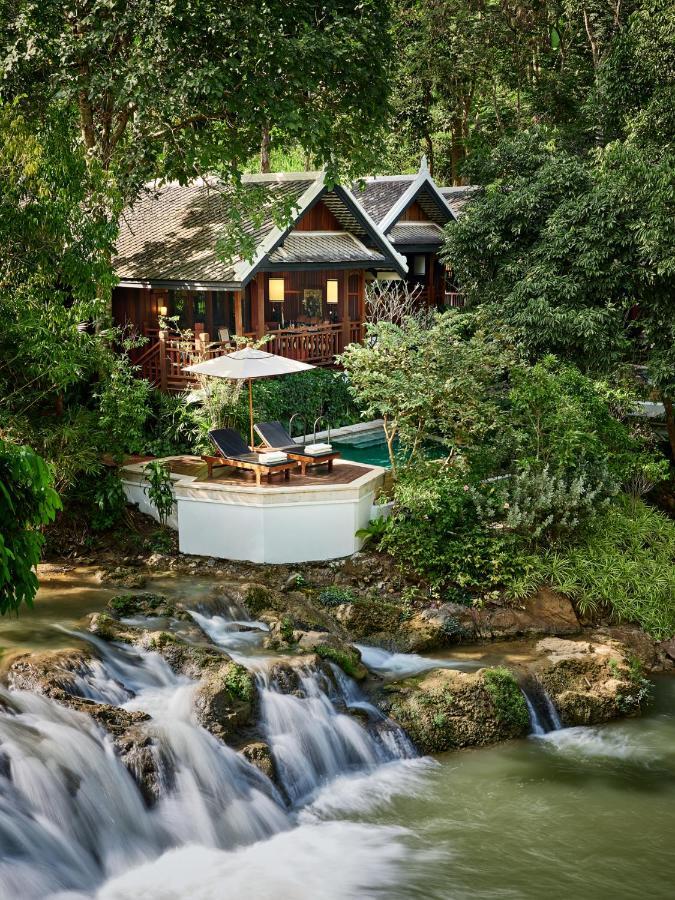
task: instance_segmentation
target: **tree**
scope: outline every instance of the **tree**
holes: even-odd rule
[[[387,5],[371,0],[359,3],[304,0],[290,4],[279,0],[225,4],[211,0],[88,0],[82,3],[48,0],[38,5],[28,0],[1,0],[3,98],[18,98],[33,117],[55,106],[78,133],[89,163],[111,173],[125,202],[132,202],[146,180],[159,177],[185,180],[217,167],[233,177],[259,148],[262,131],[280,125],[288,141],[300,143],[321,164],[328,163],[334,171],[340,163],[361,174],[373,148],[369,146],[373,131],[362,126],[380,120],[387,92],[385,60],[388,56]]]
[[[398,474],[395,444],[398,439],[411,459],[429,435],[440,438],[450,460],[461,449],[464,453],[480,446],[487,434],[500,427],[499,401],[493,388],[502,376],[509,352],[500,343],[484,333],[473,316],[450,314],[434,314],[430,320],[407,317],[400,325],[384,321],[368,327],[368,339],[365,345],[350,344],[340,358],[348,376],[350,389],[364,417],[382,417],[393,473]]]
[[[675,270],[675,196],[672,190],[675,156],[669,147],[641,147],[634,139],[616,141],[583,157],[561,150],[555,134],[544,129],[502,144],[492,153],[488,167],[491,182],[457,226],[449,230],[444,255],[472,303],[510,329],[531,360],[552,352],[590,372],[611,372],[624,361],[646,364],[656,395],[664,402],[671,445],[675,456],[673,401],[675,394],[675,319],[672,302]]]
[[[0,614],[18,610],[22,603],[31,606],[39,585],[34,570],[40,559],[43,537],[39,529],[53,519],[61,504],[57,494],[53,489],[51,476],[43,460],[28,447],[16,446],[0,440]]]

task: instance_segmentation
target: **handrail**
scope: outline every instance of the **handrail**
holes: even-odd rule
[[[330,439],[331,431],[330,424],[325,416],[321,415],[315,420],[314,425],[313,438],[313,442],[316,443],[317,422],[325,421],[327,428],[327,441],[330,445]]]
[[[290,417],[289,422],[289,435],[293,440],[292,430],[293,422],[295,418],[300,418],[303,426],[302,436],[306,435],[307,431],[306,432],[307,421],[306,417],[303,413],[297,412]]]

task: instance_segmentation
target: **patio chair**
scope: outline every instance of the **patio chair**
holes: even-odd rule
[[[333,460],[340,458],[340,453],[334,450],[330,444],[299,444],[293,441],[292,437],[279,421],[258,423],[254,427],[256,432],[267,448],[284,452],[292,459],[300,462],[301,474],[305,476],[307,468],[326,464],[329,472],[333,470]]]
[[[233,429],[217,429],[209,432],[209,437],[218,451],[218,455],[212,456],[207,455],[201,456],[208,468],[208,477],[211,478],[214,466],[228,466],[254,472],[256,479],[256,484],[260,486],[263,474],[270,482],[272,474],[283,473],[286,480],[289,478],[290,472],[298,466],[298,462],[281,453],[277,459],[272,459],[272,454],[268,454],[269,458],[266,462],[264,454],[259,454],[251,451],[237,431]]]

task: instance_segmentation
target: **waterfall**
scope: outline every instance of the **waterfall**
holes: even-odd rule
[[[271,749],[279,779],[286,794],[293,804],[304,802],[326,782],[344,773],[367,770],[388,761],[413,757],[415,753],[404,732],[363,699],[354,682],[334,666],[332,680],[321,670],[305,667],[296,671],[297,689],[292,693],[282,693],[280,679],[266,671],[258,672],[257,680],[261,701],[261,728]],[[363,723],[339,708],[359,711],[363,717]]]
[[[96,654],[72,674],[72,692],[91,701],[150,716],[131,725],[133,749],[143,748],[136,768],[155,779],[151,806],[117,754],[113,738],[84,713],[71,710],[48,698],[19,690],[0,690],[0,896],[36,900],[60,893],[91,897],[91,891],[155,867],[181,850],[192,853],[195,847],[231,854],[317,821],[330,811],[364,803],[364,783],[380,785],[373,801],[413,789],[429,761],[420,761],[405,733],[366,699],[356,683],[334,665],[293,667],[285,656],[263,656],[260,647],[268,627],[263,622],[249,621],[240,609],[213,616],[193,613],[194,619],[216,644],[255,671],[260,700],[260,731],[270,747],[280,788],[242,757],[197,724],[192,712],[196,682],[174,673],[161,655],[125,645],[108,643],[91,634],[67,632],[92,644]],[[402,772],[387,770],[390,765],[403,766]]]
[[[558,712],[552,699],[539,680],[535,678],[530,678],[520,685],[527,708],[530,720],[531,734],[535,736],[541,736],[553,731],[557,731],[563,728]]]
[[[154,718],[139,725],[147,735],[163,778],[159,802],[149,810],[136,783],[114,752],[112,741],[87,715],[67,709],[49,699],[22,691],[0,691],[0,896],[40,900],[55,891],[89,890],[104,880],[154,858],[171,847],[193,843],[227,850],[268,837],[291,825],[275,787],[258,770],[195,723],[191,716],[193,683],[176,676],[160,656],[109,645],[92,638],[103,658],[80,672],[77,686],[83,695],[100,702],[117,702],[122,708],[149,711]]]
[[[474,670],[480,668],[483,663],[466,660],[426,657],[413,653],[393,653],[378,647],[359,644],[355,644],[361,655],[361,660],[366,667],[386,679],[397,680],[413,676],[433,669],[446,668],[458,670]]]

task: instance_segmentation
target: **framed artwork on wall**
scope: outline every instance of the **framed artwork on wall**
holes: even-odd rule
[[[322,315],[323,297],[322,289],[306,288],[303,293],[303,310],[305,315],[311,318],[315,318],[320,319]]]

